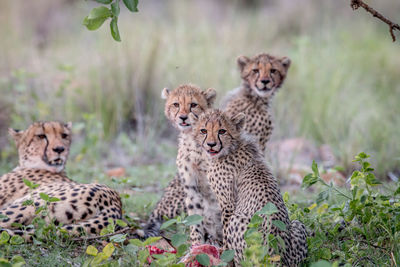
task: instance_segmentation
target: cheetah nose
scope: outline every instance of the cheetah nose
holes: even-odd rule
[[[60,146],[53,148],[53,151],[60,154],[61,153],[65,150],[65,148]]]
[[[271,81],[268,79],[264,79],[260,81],[265,85],[269,83]]]
[[[178,117],[180,118],[183,122],[189,117],[187,115],[182,115]]]
[[[211,148],[215,146],[216,146],[216,142],[212,142],[212,143],[207,142],[207,145]]]

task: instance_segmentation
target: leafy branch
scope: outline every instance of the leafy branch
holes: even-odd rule
[[[361,0],[351,0],[351,4],[350,4],[353,10],[357,10],[360,7],[364,8],[367,12],[371,13],[374,17],[376,17],[387,24],[389,26],[389,30],[392,37],[393,42],[397,41],[396,40],[396,38],[394,34],[394,30],[396,30],[400,31],[400,27],[399,24],[397,24],[391,21],[385,17],[373,8],[368,5]]]
[[[104,22],[111,17],[110,28],[111,34],[114,40],[120,42],[121,40],[119,31],[118,26],[118,19],[120,12],[120,0],[93,0],[99,3],[105,5],[109,5],[109,7],[103,6],[98,7],[94,8],[90,11],[89,15],[84,18],[83,23],[87,28],[87,29],[92,31],[97,29],[101,27]],[[138,0],[122,0],[127,9],[132,12],[138,12]]]

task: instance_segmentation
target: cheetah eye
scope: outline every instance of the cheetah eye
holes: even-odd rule
[[[251,70],[255,73],[259,73],[259,70],[257,69],[253,69]]]
[[[190,106],[192,108],[194,108],[198,106],[198,104],[196,103],[191,103]]]
[[[62,133],[61,136],[64,140],[65,139],[68,137],[68,134]]]
[[[226,133],[226,130],[224,129],[220,129],[218,132],[218,134],[222,135]]]
[[[36,136],[40,139],[45,139],[46,137],[46,135],[44,134],[40,134]]]
[[[269,71],[273,74],[277,72],[277,69],[272,69]]]
[[[178,108],[179,107],[179,103],[173,103],[174,106]]]
[[[202,129],[200,130],[201,134],[207,134],[207,130],[206,129]]]

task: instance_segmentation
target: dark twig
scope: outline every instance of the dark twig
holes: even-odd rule
[[[361,0],[351,0],[351,6],[354,11],[360,7],[364,8],[367,12],[371,13],[374,17],[376,17],[387,24],[389,26],[389,30],[392,37],[393,42],[397,41],[396,40],[396,38],[394,34],[394,30],[396,30],[400,31],[400,25],[393,22],[388,19],[381,14],[377,11],[365,3]]]
[[[125,227],[127,228],[124,228],[109,234],[96,236],[86,237],[73,238],[72,241],[86,241],[99,239],[101,238],[113,236],[119,234],[128,232],[133,230],[135,230],[129,227]]]

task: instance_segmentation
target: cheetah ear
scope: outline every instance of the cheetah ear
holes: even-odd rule
[[[72,122],[68,122],[64,124],[64,128],[65,127],[69,130],[73,129],[72,128]]]
[[[241,113],[239,113],[237,114],[231,118],[232,121],[238,131],[241,131],[244,125],[245,121],[245,114]]]
[[[216,98],[216,90],[212,88],[208,88],[208,89],[204,91],[205,96],[209,107],[211,107],[213,104]]]
[[[291,62],[291,61],[288,57],[284,57],[280,59],[281,62],[286,71],[287,71],[290,66]]]
[[[20,141],[23,134],[23,131],[10,128],[9,127],[8,132],[10,135],[14,140],[18,147]]]
[[[161,93],[161,98],[163,99],[167,99],[170,93],[170,90],[168,88],[164,88]]]
[[[248,57],[244,56],[240,56],[237,58],[237,62],[241,72],[242,71],[243,71],[244,68],[250,60]]]

